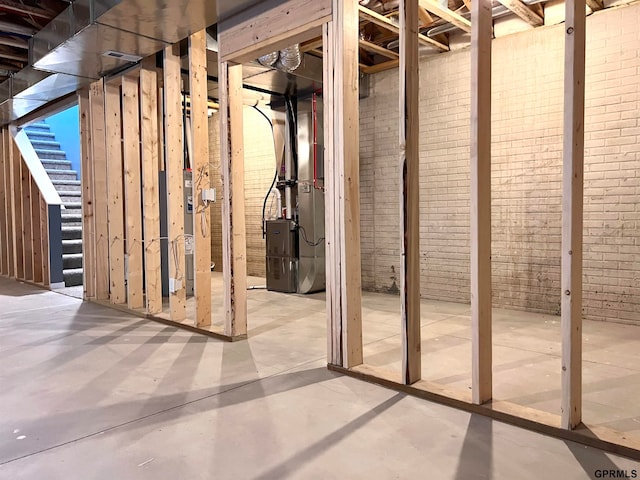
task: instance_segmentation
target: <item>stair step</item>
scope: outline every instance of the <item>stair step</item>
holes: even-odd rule
[[[63,255],[68,254],[73,254],[82,253],[82,240],[78,239],[76,240],[62,240]]]
[[[45,169],[52,170],[71,170],[72,166],[70,161],[63,159],[56,159],[40,158],[41,162]]]
[[[36,130],[32,131],[25,130],[29,139],[32,141],[42,140],[45,141],[51,141],[55,140],[55,134],[49,132]]]
[[[31,141],[32,145],[36,150],[40,149],[47,150],[61,150],[61,144],[58,142],[50,140],[42,140],[32,139]]]
[[[35,123],[29,124],[26,128],[25,126],[25,130],[42,130],[40,129],[48,130],[50,129],[50,125],[44,122],[37,122],[39,123]]]
[[[50,159],[62,160],[66,160],[66,153],[61,150],[39,149],[35,149],[38,156],[41,160]]]
[[[63,240],[82,240],[82,228],[77,226],[62,226],[61,231]]]
[[[79,210],[77,214],[61,214],[61,221],[64,226],[69,226],[82,227],[82,216]]]
[[[81,212],[82,206],[83,205],[79,202],[69,202],[64,204],[65,209],[63,211],[66,213],[72,213]]]
[[[74,286],[83,285],[83,268],[75,268],[73,269],[69,269],[63,270],[63,276],[65,283],[66,287]]]
[[[69,254],[63,255],[63,270],[83,268],[82,261],[83,257],[82,253],[77,253],[75,254]]]
[[[51,180],[77,180],[77,172],[74,170],[58,170],[46,169],[46,171],[49,176]]]
[[[81,182],[78,180],[53,180],[52,182],[58,192],[62,191],[73,192],[77,191],[81,191]]]

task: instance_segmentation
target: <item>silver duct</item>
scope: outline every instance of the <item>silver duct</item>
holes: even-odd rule
[[[302,60],[302,53],[299,44],[295,44],[279,51],[275,51],[264,55],[257,59],[260,64],[266,67],[276,68],[287,73],[291,73],[300,67]]]

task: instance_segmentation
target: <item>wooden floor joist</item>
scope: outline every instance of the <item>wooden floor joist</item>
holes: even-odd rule
[[[222,223],[223,245],[223,282],[224,288],[225,334],[229,336],[244,335],[247,331],[247,298],[246,291],[247,285],[244,171],[242,76],[242,65],[231,66],[225,62],[218,62],[221,113],[220,133],[221,167],[223,183]]]
[[[185,243],[184,228],[185,222],[183,192],[183,183],[184,157],[182,131],[183,125],[181,105],[182,101],[181,93],[180,50],[178,45],[165,48],[164,53],[163,85],[165,114],[164,119],[165,158],[167,185],[167,193],[169,261],[169,268],[170,286],[173,279],[180,282],[180,287],[170,292],[170,315],[172,321],[183,321],[186,317],[185,262]]]
[[[468,33],[471,33],[471,22],[457,13],[442,5],[435,0],[419,0],[420,6],[448,22]]]
[[[582,419],[582,279],[584,162],[585,57],[586,24],[584,0],[566,1],[564,83],[564,126],[562,194],[561,297],[562,364],[562,427],[569,429],[577,428]]]
[[[492,399],[492,304],[491,281],[491,47],[493,29],[491,0],[473,0],[472,7],[471,78],[471,227],[471,309],[472,331],[472,395],[474,403],[481,404]]]
[[[421,379],[420,256],[419,207],[420,203],[419,186],[420,171],[419,137],[420,133],[419,114],[419,63],[417,30],[418,0],[400,0],[399,6],[400,28],[399,109],[400,187],[401,276],[400,281],[402,347],[402,381],[408,385]]]
[[[195,282],[194,286],[196,322],[196,326],[207,326],[211,324],[211,252],[210,223],[211,215],[210,202],[203,199],[203,194],[210,189],[209,164],[208,108],[207,83],[206,32],[202,30],[189,36],[189,76],[190,110],[191,127],[192,131],[193,155],[191,162],[193,173],[193,182],[194,228],[194,272]]]
[[[161,243],[160,238],[159,176],[158,142],[157,89],[157,74],[155,68],[155,57],[151,57],[144,62],[140,72],[140,91],[142,158],[142,173],[144,216],[144,248],[145,270],[145,293],[147,313],[154,314],[162,311]]]

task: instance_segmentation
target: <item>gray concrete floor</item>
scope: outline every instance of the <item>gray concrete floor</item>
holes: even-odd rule
[[[422,478],[445,479],[589,479],[602,469],[640,470],[639,463],[400,394],[325,370],[325,328],[322,295],[299,297],[256,290],[249,292],[250,340],[229,344],[0,278],[0,478],[57,479],[232,479]],[[366,295],[365,305],[367,356],[369,361],[393,366],[393,322],[382,322],[374,339],[371,315],[383,307],[393,314],[394,299]],[[432,343],[465,339],[463,323],[428,320],[426,327],[445,328]],[[523,365],[541,363],[537,347],[512,362]],[[452,383],[463,382],[464,367],[446,372]],[[513,339],[527,335],[521,330],[512,332]],[[464,316],[464,313],[441,311],[442,315]],[[434,368],[429,375],[443,375]],[[426,351],[427,359],[438,353]],[[622,350],[613,358],[624,358]]]

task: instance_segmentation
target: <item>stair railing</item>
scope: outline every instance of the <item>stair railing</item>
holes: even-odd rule
[[[51,288],[64,287],[62,251],[61,211],[64,207],[61,199],[25,132],[14,127],[2,129],[2,151],[0,157],[0,217],[4,217],[4,221],[0,222],[0,273],[24,281],[42,285]]]

